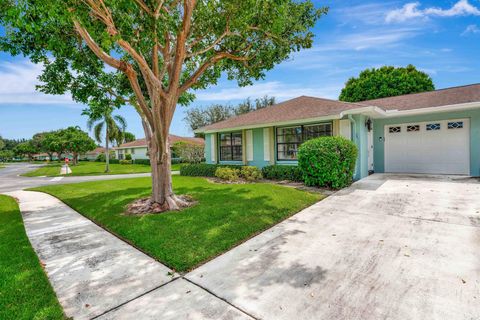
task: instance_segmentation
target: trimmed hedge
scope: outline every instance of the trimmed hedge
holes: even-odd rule
[[[302,172],[298,166],[284,165],[271,165],[262,168],[262,174],[265,179],[276,180],[288,180],[298,182],[303,182],[303,176]]]
[[[211,177],[215,177],[215,173],[218,168],[227,168],[240,169],[243,166],[210,164],[201,163],[199,164],[185,164],[181,166],[180,171],[180,175],[185,176],[194,176]]]
[[[150,160],[148,159],[134,159],[133,162],[134,164],[149,165],[150,165]]]
[[[302,171],[305,184],[309,186],[330,187],[328,188],[339,189],[347,186],[352,183],[357,155],[357,147],[353,142],[342,137],[335,136],[329,137],[321,137],[304,142],[300,147],[298,153],[298,159],[299,167]]]

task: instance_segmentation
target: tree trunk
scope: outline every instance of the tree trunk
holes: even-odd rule
[[[106,145],[105,152],[106,164],[105,173],[108,173],[110,171],[109,168],[109,136],[108,123],[106,123]]]
[[[158,143],[156,138],[152,136],[152,131],[149,125],[144,121],[142,121],[149,150],[149,158],[151,166],[152,180],[152,186],[151,205],[156,204],[160,206],[161,211],[176,210],[188,206],[188,203],[179,198],[173,193],[171,171],[171,155],[167,137]]]
[[[73,162],[74,167],[75,166],[77,165],[78,157],[78,153],[74,152],[73,153],[73,160],[72,158]]]

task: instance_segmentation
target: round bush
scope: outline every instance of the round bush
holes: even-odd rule
[[[298,152],[298,165],[302,171],[305,184],[309,186],[314,186],[327,187],[335,189],[339,189],[351,185],[353,177],[357,155],[357,148],[353,142],[342,137],[334,136],[336,137],[323,137],[310,140],[301,145]]]

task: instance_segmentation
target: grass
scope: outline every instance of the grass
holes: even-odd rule
[[[105,175],[125,174],[140,173],[146,173],[150,172],[150,166],[138,164],[125,165],[117,164],[110,164],[110,172],[105,174],[105,163],[97,162],[79,162],[77,166],[69,165],[73,173],[68,175],[69,176]],[[60,169],[63,164],[56,162],[44,166],[21,175],[29,178],[30,177],[46,176],[51,177],[60,176]]]
[[[64,319],[63,312],[54,292],[26,235],[18,205],[13,198],[0,195],[0,306],[0,319]]]
[[[149,165],[137,164],[128,164],[124,165],[120,164],[110,164],[110,172],[105,174],[105,163],[97,162],[80,162],[77,166],[69,165],[73,173],[67,176],[77,176],[100,175],[130,174],[139,173],[148,173],[152,171]],[[60,169],[63,163],[52,163],[29,172],[22,174],[22,176],[29,177],[47,176],[50,177],[60,176]],[[181,164],[174,164],[172,167],[172,171],[179,171]]]
[[[114,233],[132,243],[171,268],[181,272],[187,271],[219,254],[228,250],[237,244],[262,231],[321,199],[322,195],[302,191],[286,187],[264,183],[248,184],[219,184],[211,183],[203,178],[173,176],[174,191],[178,194],[188,194],[198,201],[196,205],[181,211],[155,215],[129,216],[123,214],[125,205],[136,199],[148,196],[151,189],[150,179],[142,178],[123,180],[90,182],[77,184],[40,187],[33,190],[46,192],[58,198],[82,214]]]

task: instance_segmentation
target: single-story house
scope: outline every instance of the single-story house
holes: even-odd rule
[[[357,145],[359,153],[356,165],[355,179],[360,179],[372,172],[448,174],[480,176],[480,83],[426,92],[353,103],[303,96],[201,128],[197,132],[205,134],[205,143],[206,162],[211,163],[249,165],[260,167],[273,164],[284,165],[297,165],[297,151],[302,142],[309,139],[322,136],[339,135],[351,140]]]
[[[93,161],[96,160],[99,155],[105,153],[105,148],[103,147],[98,147],[93,150],[79,156],[80,159],[83,160]]]
[[[115,148],[116,157],[120,160],[125,159],[125,154],[130,154],[133,160],[140,159],[149,159],[148,152],[148,148],[147,143],[145,138],[122,144]],[[190,137],[183,137],[175,135],[169,134],[169,144],[171,148],[176,142],[183,142],[195,144],[203,146],[205,144],[204,139],[200,138]],[[176,157],[172,153],[172,158]]]

